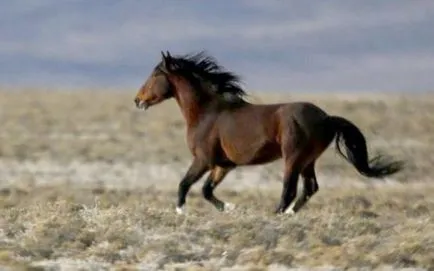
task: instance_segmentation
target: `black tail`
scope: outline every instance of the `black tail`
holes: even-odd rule
[[[374,177],[378,178],[393,174],[399,171],[403,168],[404,164],[402,161],[391,161],[380,155],[368,160],[368,155],[365,137],[363,135],[359,129],[351,122],[344,118],[336,116],[330,116],[328,120],[335,131],[336,135],[335,142],[336,140],[336,147],[340,155],[342,156],[353,165],[354,165],[358,172],[363,175],[369,177]],[[346,155],[342,152],[340,145],[342,141],[345,143]]]

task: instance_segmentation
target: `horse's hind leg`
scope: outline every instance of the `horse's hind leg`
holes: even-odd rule
[[[219,211],[223,211],[226,209],[231,209],[235,206],[229,203],[225,203],[217,198],[218,197],[215,197],[213,192],[216,187],[221,183],[226,176],[233,168],[225,168],[217,166],[212,169],[212,170],[209,175],[204,184],[202,190],[204,198],[214,205]]]
[[[288,130],[284,130],[282,138],[282,154],[284,161],[284,173],[283,188],[279,205],[275,211],[275,213],[287,213],[287,211],[293,214],[292,208],[288,210],[288,206],[295,200],[297,192],[297,186],[300,172],[305,161],[306,155],[305,148],[307,140],[305,133],[298,123],[294,120],[292,120],[287,127]]]
[[[283,183],[283,188],[280,203],[274,213],[285,213],[289,206],[293,201],[296,197],[297,189],[297,185],[300,171],[297,164],[285,162],[285,171]]]
[[[295,213],[299,211],[307,202],[318,190],[318,185],[315,172],[315,166],[314,162],[311,162],[301,173],[301,174],[303,178],[303,194],[289,207],[288,208],[288,213],[291,207],[293,213]]]

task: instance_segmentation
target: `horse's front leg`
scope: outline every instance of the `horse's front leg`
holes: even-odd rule
[[[203,186],[202,190],[204,198],[214,205],[220,212],[225,210],[229,211],[235,207],[233,204],[226,202],[226,203],[220,200],[215,196],[213,192],[216,187],[222,182],[225,177],[234,167],[223,167],[215,166],[211,171],[210,175],[206,180]]]
[[[195,158],[182,179],[179,184],[178,193],[178,202],[176,207],[176,211],[179,215],[183,213],[183,208],[185,204],[187,194],[191,186],[195,183],[205,174],[208,169],[208,165],[201,160]]]

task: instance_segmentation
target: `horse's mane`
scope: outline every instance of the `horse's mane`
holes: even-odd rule
[[[172,71],[179,73],[190,79],[199,80],[202,86],[208,86],[209,90],[222,97],[228,102],[245,102],[243,98],[247,94],[241,86],[241,79],[237,74],[228,71],[218,64],[216,60],[202,51],[195,54],[189,54],[181,56],[175,56],[171,57]]]

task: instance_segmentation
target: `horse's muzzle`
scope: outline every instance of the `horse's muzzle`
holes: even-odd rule
[[[135,98],[134,100],[134,104],[135,103],[137,108],[146,110],[149,106],[149,104],[145,101],[140,100],[139,98]]]
[[[135,98],[134,101],[134,102],[136,105],[136,107],[138,107],[140,103],[140,99],[139,98]]]

